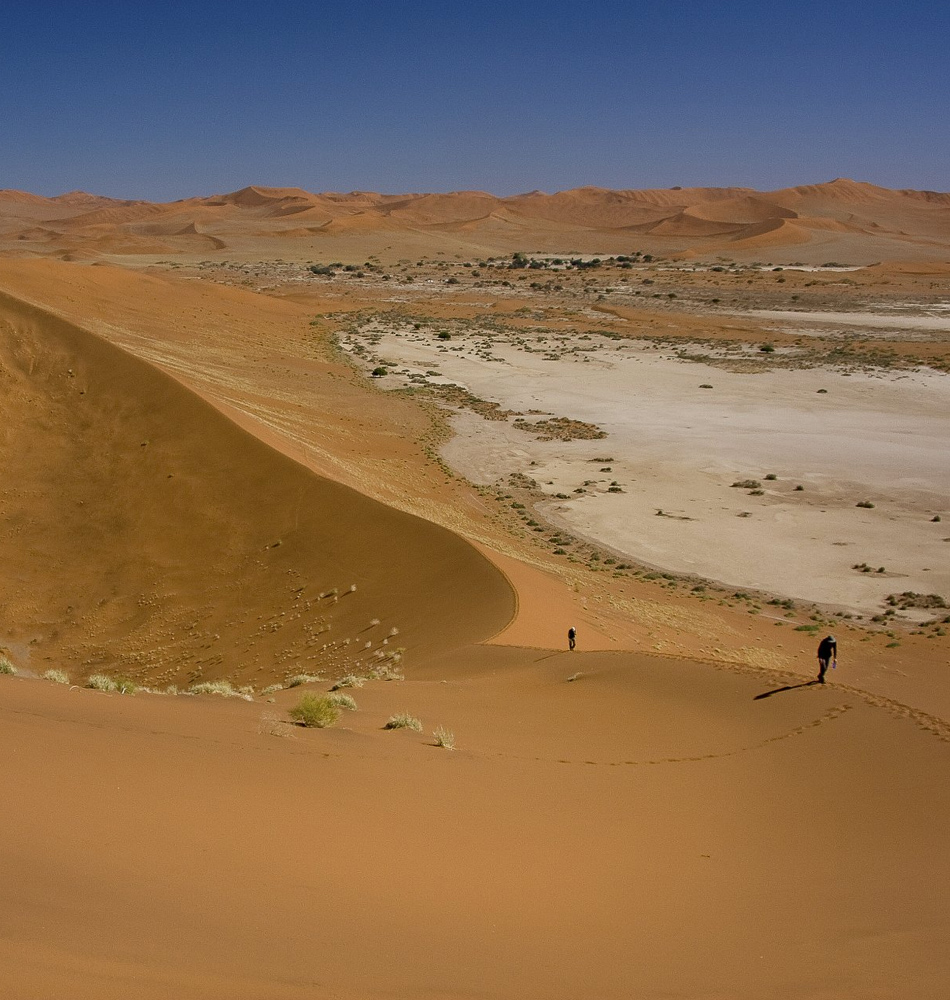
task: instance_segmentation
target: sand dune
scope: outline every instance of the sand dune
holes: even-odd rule
[[[330,657],[342,665],[371,656],[392,628],[399,629],[398,643],[414,655],[490,635],[506,623],[513,605],[508,585],[486,560],[454,535],[317,477],[257,441],[168,377],[77,328],[4,296],[0,304],[4,336],[3,454],[5,515],[17,531],[4,535],[4,593],[9,645],[22,666],[40,672],[53,662],[80,677],[102,667],[165,683],[226,676],[245,683],[300,670]],[[458,580],[451,590],[435,585],[446,571]]]
[[[623,253],[632,234],[652,253],[693,255],[722,249],[722,237],[729,237],[732,251],[754,253],[762,246],[794,248],[800,256],[803,246],[814,242],[814,253],[826,258],[836,245],[867,263],[894,254],[886,240],[902,242],[904,256],[933,255],[935,245],[946,248],[950,217],[950,194],[891,190],[840,178],[832,182],[763,193],[744,188],[701,188],[615,191],[590,187],[549,194],[535,192],[503,198],[479,191],[427,194],[384,195],[372,192],[312,194],[299,188],[248,187],[232,193],[163,204],[108,199],[76,193],[48,200],[18,192],[0,192],[0,225],[27,233],[26,221],[55,220],[70,251],[82,244],[101,253],[143,255],[151,251],[125,236],[180,231],[192,223],[203,225],[205,234],[223,242],[208,249],[232,249],[263,235],[270,243],[285,234],[292,253],[306,222],[325,227],[322,236],[353,233],[398,233],[406,241],[426,232],[475,238],[483,252],[510,250],[512,239],[522,239],[526,245],[561,253],[579,246]],[[0,251],[23,253],[24,249],[0,244]],[[35,252],[48,253],[53,249],[40,240]],[[779,226],[783,220],[796,220],[795,226]],[[269,224],[265,232],[259,225],[265,218]],[[847,238],[835,242],[835,232]]]

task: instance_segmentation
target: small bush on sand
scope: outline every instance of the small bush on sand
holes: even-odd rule
[[[365,678],[358,675],[349,674],[336,681],[330,688],[331,692],[350,687],[354,687],[361,688],[365,682]]]
[[[351,695],[343,693],[333,693],[326,696],[331,703],[339,708],[353,711],[357,710],[357,704],[355,700]]]
[[[137,689],[136,685],[130,679],[122,677],[116,678],[112,678],[103,674],[93,674],[87,679],[85,687],[93,689],[108,692],[116,692],[122,694],[133,694]]]
[[[321,676],[313,674],[299,674],[291,677],[286,681],[285,686],[291,688],[307,684],[319,682],[325,680]]]
[[[455,743],[455,738],[453,733],[446,730],[444,727],[440,726],[433,733],[434,742],[436,746],[443,747],[449,749],[454,749]]]
[[[44,679],[61,684],[69,684],[70,682],[68,675],[64,672],[57,669],[49,669],[42,675]]]
[[[268,696],[277,692],[283,689],[283,685],[276,683],[267,686],[260,692],[262,696]],[[288,687],[290,686],[288,682]]]
[[[89,676],[86,682],[86,687],[101,691],[112,692],[116,690],[116,684],[114,680],[106,675],[100,674],[94,674]]]
[[[290,717],[301,726],[315,728],[325,728],[334,724],[339,717],[341,709],[328,697],[322,697],[312,693],[308,693],[303,696],[298,704],[289,710]]]
[[[422,724],[420,720],[406,713],[398,713],[390,717],[383,728],[388,730],[392,730],[406,728],[418,732],[422,732]]]
[[[239,697],[249,701],[252,700],[252,689],[248,688],[235,689],[228,680],[217,680],[197,683],[191,686],[188,693],[196,695],[205,694],[211,694],[223,697]]]
[[[16,669],[10,661],[6,657],[0,656],[0,674],[7,675],[16,675]]]
[[[761,488],[761,484],[758,480],[750,479],[746,479],[737,481],[731,484],[731,488],[756,489]]]

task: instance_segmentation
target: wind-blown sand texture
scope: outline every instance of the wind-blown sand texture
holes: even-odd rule
[[[541,481],[577,460],[629,491],[597,502],[636,498],[621,470],[622,427],[602,439],[546,442],[472,412],[495,394],[531,422],[527,382],[549,407],[558,370],[598,367],[597,406],[609,403],[610,365],[649,371],[639,447],[675,453],[676,401],[685,384],[717,383],[694,402],[748,428],[734,460],[759,458],[750,407],[805,380],[820,412],[841,416],[849,399],[893,418],[930,457],[914,466],[915,490],[944,491],[940,444],[944,383],[941,329],[812,334],[768,328],[753,309],[834,312],[845,294],[868,312],[921,316],[947,296],[945,197],[841,183],[782,192],[572,192],[561,195],[340,196],[261,188],[161,207],[74,194],[51,200],[4,191],[0,288],[0,651],[18,672],[1,675],[0,995],[21,998],[508,998],[942,998],[949,976],[950,690],[943,610],[904,609],[878,623],[605,563],[616,518],[588,524],[601,540],[554,554],[546,504],[517,478],[499,441]],[[604,233],[621,227],[700,248],[807,231],[818,264],[830,246],[858,248],[845,264],[882,259],[900,242],[907,262],[845,272],[649,269],[570,274],[481,270],[512,281],[488,287],[436,258],[476,236],[496,248],[610,251]],[[449,439],[433,396],[390,391],[409,375],[371,382],[333,347],[394,309],[421,339],[426,382],[465,380],[474,394],[452,419],[478,427],[472,439]],[[348,673],[369,675],[334,728],[293,727],[287,709]],[[81,686],[99,672],[157,689],[224,679],[253,699],[106,693]],[[325,240],[321,260],[378,261],[392,274],[311,276],[285,248]],[[512,330],[594,348],[587,363],[505,348]],[[724,580],[730,555],[716,520],[692,544],[704,574]],[[840,642],[839,664],[824,687],[812,683],[816,638],[832,629]],[[914,236],[853,231],[826,209],[835,200]],[[463,349],[487,314],[502,333],[484,353],[510,357],[506,366]],[[906,587],[854,573],[855,606]],[[913,526],[933,533],[933,575],[945,573],[946,518]],[[439,448],[452,464],[481,463],[487,483],[477,490],[438,461]],[[886,512],[899,464],[893,460],[875,509],[841,509],[862,518]],[[673,514],[677,478],[656,477],[650,498]],[[692,525],[649,513],[639,532],[679,531]],[[822,434],[823,446],[851,461],[855,436]],[[423,732],[382,728],[399,711],[420,718]],[[865,420],[868,469],[887,448]],[[761,585],[769,588],[770,537],[759,533]],[[371,368],[397,345],[380,340],[358,362]],[[712,434],[703,449],[708,463],[723,462],[723,442]],[[406,248],[431,255],[424,266],[397,265]],[[555,416],[604,420],[595,405]],[[39,679],[48,668],[68,672],[71,686]],[[455,749],[434,746],[440,726],[454,734]],[[609,475],[588,459],[617,452]],[[578,652],[565,650],[569,624],[579,628]],[[323,677],[263,693],[299,674]],[[558,293],[529,286],[533,278],[564,285]],[[868,346],[884,335],[888,364]],[[778,261],[807,259],[796,243]],[[768,338],[780,359],[756,357]]]

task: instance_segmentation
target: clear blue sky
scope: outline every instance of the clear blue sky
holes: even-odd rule
[[[945,1],[751,0],[575,0],[387,3],[305,0],[267,2],[4,0],[0,5],[0,185],[50,195],[77,188],[117,197],[162,200],[230,191],[249,184],[301,186],[310,190],[442,191],[479,188],[499,195],[591,185],[626,188],[732,184],[767,189],[846,176],[892,187],[950,190],[950,5]]]

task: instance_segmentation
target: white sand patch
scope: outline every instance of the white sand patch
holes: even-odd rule
[[[554,522],[639,561],[740,586],[873,612],[888,593],[907,590],[950,595],[950,531],[950,378],[935,373],[882,372],[847,376],[826,370],[782,370],[742,375],[679,360],[645,342],[568,341],[588,353],[564,353],[568,343],[525,335],[522,347],[496,334],[491,343],[473,333],[440,343],[430,331],[385,332],[375,351],[420,371],[437,370],[479,397],[522,412],[534,410],[596,424],[609,434],[604,440],[542,441],[504,421],[489,421],[465,411],[454,418],[456,436],[443,449],[444,460],[477,483],[492,483],[514,471],[532,476],[548,494],[565,493],[570,499],[543,501],[539,509]],[[758,479],[765,494],[756,497],[730,484],[743,479]],[[887,569],[885,574],[855,572],[856,562]],[[861,500],[875,504],[873,510],[855,507]],[[615,481],[624,493],[607,492]],[[930,521],[943,511],[944,524]]]
[[[845,325],[876,329],[903,330],[950,331],[950,317],[941,315],[896,315],[888,313],[872,312],[801,311],[793,310],[762,310],[752,309],[735,314],[754,318],[786,322],[828,325]]]

